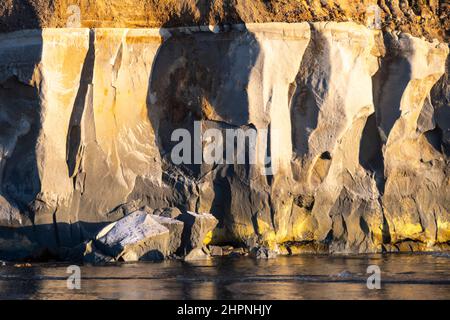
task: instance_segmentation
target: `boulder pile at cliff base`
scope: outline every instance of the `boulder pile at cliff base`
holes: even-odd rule
[[[213,215],[206,213],[196,213],[188,211],[182,212],[175,208],[167,208],[163,210],[159,209],[149,213],[150,210],[137,210],[114,222],[107,225],[91,240],[85,242],[72,251],[71,258],[93,263],[120,261],[130,262],[137,261],[159,261],[167,258],[184,256],[186,260],[191,260],[208,257],[207,253],[203,252],[202,247],[207,244],[210,234],[217,225],[218,221]]]

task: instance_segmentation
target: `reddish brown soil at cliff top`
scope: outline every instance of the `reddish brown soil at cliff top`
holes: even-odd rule
[[[446,0],[396,0],[390,1],[382,0],[223,0],[65,0],[3,0],[0,4],[0,31],[4,32],[23,29],[51,27],[65,27],[71,14],[67,9],[72,5],[79,6],[81,13],[81,27],[153,27],[247,22],[274,22],[331,21],[352,21],[363,23],[367,22],[369,6],[376,4],[381,8],[381,17],[384,30],[397,30],[411,33],[416,36],[423,36],[429,39],[436,38],[447,42],[450,27],[450,6]]]

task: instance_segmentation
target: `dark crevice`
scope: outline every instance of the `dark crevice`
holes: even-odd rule
[[[89,30],[89,46],[83,66],[80,78],[80,85],[75,100],[69,124],[69,131],[67,137],[67,141],[66,145],[67,153],[66,159],[69,173],[69,177],[73,177],[78,171],[77,165],[79,162],[79,155],[81,148],[81,123],[85,107],[87,102],[86,99],[88,95],[89,86],[93,84],[93,78],[95,58],[95,35],[94,30]]]
[[[446,157],[450,157],[450,83],[449,79],[450,71],[450,55],[447,55],[445,73],[436,83],[433,87],[430,95],[431,99],[431,103],[434,109],[433,119],[436,127],[436,131],[431,133],[429,138],[426,134],[427,140],[432,144],[435,149],[443,153]],[[440,142],[440,146],[436,145]]]
[[[325,97],[329,89],[329,77],[331,65],[329,59],[328,41],[314,28],[314,25],[310,24],[311,32],[311,38],[305,51],[302,60],[294,85],[291,84],[290,89],[293,91],[290,103],[292,130],[292,139],[293,153],[300,157],[309,153],[309,138],[311,133],[317,126],[319,114],[319,99]]]
[[[323,152],[320,156],[320,159],[325,160],[330,160],[332,159],[331,155],[329,151],[327,151]]]
[[[411,66],[409,61],[404,57],[400,55],[400,51],[397,47],[397,41],[388,33],[384,33],[384,43],[387,50],[388,54],[381,59],[381,64],[379,69],[372,79],[373,85],[373,98],[376,114],[376,121],[382,142],[385,143],[393,126],[401,114],[400,103],[406,88],[411,79]]]
[[[55,209],[55,210],[52,216],[53,224],[53,230],[55,238],[56,244],[59,247],[61,243],[59,233],[59,231],[57,219],[57,213],[58,209]]]
[[[449,150],[444,147],[442,137],[443,137],[443,133],[442,129],[438,126],[437,126],[432,130],[428,131],[424,133],[424,136],[428,142],[434,149],[437,152],[446,154],[446,156],[449,156],[450,154],[447,153]]]
[[[371,114],[367,119],[366,124],[363,130],[359,150],[359,162],[362,167],[369,172],[374,175],[375,181],[380,194],[384,193],[385,178],[384,175],[384,162],[382,149],[383,145],[379,133],[377,126],[375,114]]]

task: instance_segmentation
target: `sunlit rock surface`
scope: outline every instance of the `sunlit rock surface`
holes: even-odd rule
[[[100,231],[96,237],[95,246],[108,255],[113,257],[118,260],[128,261],[149,260],[162,260],[169,252],[169,248],[170,234],[169,229],[162,225],[150,215],[143,211],[136,211],[115,222],[110,224]]]
[[[21,239],[24,249],[73,247],[95,235],[106,223],[118,220],[135,208],[177,207],[185,211],[210,212],[220,221],[211,236],[211,244],[234,243],[254,247],[262,245],[275,250],[281,245],[294,248],[290,252],[300,251],[302,246],[318,251],[343,252],[372,252],[384,250],[432,250],[444,248],[450,239],[449,121],[448,44],[413,37],[406,33],[376,31],[354,23],[319,22],[315,23],[273,23],[153,29],[51,29],[19,31],[0,34],[0,255],[9,250],[12,239]],[[270,156],[275,170],[271,176],[263,164],[174,165],[169,154],[176,143],[171,141],[172,130],[185,128],[194,134],[194,121],[201,121],[201,129],[256,129],[267,134],[265,141],[258,141],[256,148]]]

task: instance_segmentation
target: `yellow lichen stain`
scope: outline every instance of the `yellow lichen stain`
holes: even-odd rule
[[[412,224],[414,223],[405,223],[401,225],[401,228],[398,228],[398,223],[397,226],[397,230],[396,228],[397,233],[400,233],[408,236],[409,235],[414,236],[412,235],[416,235],[422,233],[423,229],[421,225],[418,223]]]
[[[291,214],[292,210],[292,199],[286,199],[282,187],[278,188],[277,187],[278,180],[277,182],[275,178],[275,183],[274,188],[280,193],[275,196],[281,201],[277,201],[275,208],[274,216],[276,227],[275,231],[276,235],[276,243],[282,243],[289,240],[285,240],[290,237],[291,230],[290,229],[290,220],[289,218]],[[277,171],[281,175],[283,175],[282,170]],[[272,226],[269,228],[273,230]]]
[[[277,234],[275,232],[270,226],[267,222],[259,218],[257,218],[257,222],[258,232],[261,237],[262,237],[262,241],[266,244],[269,249],[273,250],[278,248]]]
[[[210,244],[213,237],[213,232],[211,231],[209,231],[206,235],[203,241],[203,244],[206,245]]]
[[[271,230],[271,229],[268,223],[261,219],[262,218],[257,218],[257,222],[258,232],[261,234],[263,234]]]
[[[307,218],[300,220],[295,221],[293,224],[291,233],[290,237],[293,238],[290,240],[299,241],[312,240],[314,237],[314,233],[312,229],[312,219],[308,217]]]
[[[256,234],[252,224],[250,223],[237,223],[235,222],[230,228],[228,237],[235,238],[233,239],[240,240],[255,237]]]
[[[419,223],[415,223],[407,222],[404,220],[394,219],[393,224],[396,228],[390,228],[392,241],[395,242],[406,239],[419,240],[424,240],[423,228]]]
[[[377,245],[381,245],[383,242],[383,226],[381,223],[380,225],[372,229],[371,228],[374,242]]]
[[[280,243],[288,242],[303,241],[307,241],[314,240],[314,231],[315,227],[314,225],[315,219],[311,216],[311,212],[307,209],[299,206],[294,203],[292,206],[292,210],[290,216],[286,214],[284,215],[286,223],[283,232],[278,232],[278,237],[277,241]]]
[[[441,243],[445,243],[449,241],[450,241],[450,222],[448,221],[442,221],[439,217],[437,220],[437,226],[438,230],[437,235],[437,242]]]
[[[281,255],[289,255],[290,253],[286,245],[282,244],[280,246],[279,244],[279,248],[278,246],[279,252],[277,252]]]
[[[228,232],[225,228],[219,228],[217,227],[213,230],[212,235],[212,239],[210,244],[220,244],[231,240],[230,239]]]
[[[278,243],[276,234],[274,231],[270,231],[263,235],[263,240],[266,244],[269,249],[272,250],[278,250]]]

